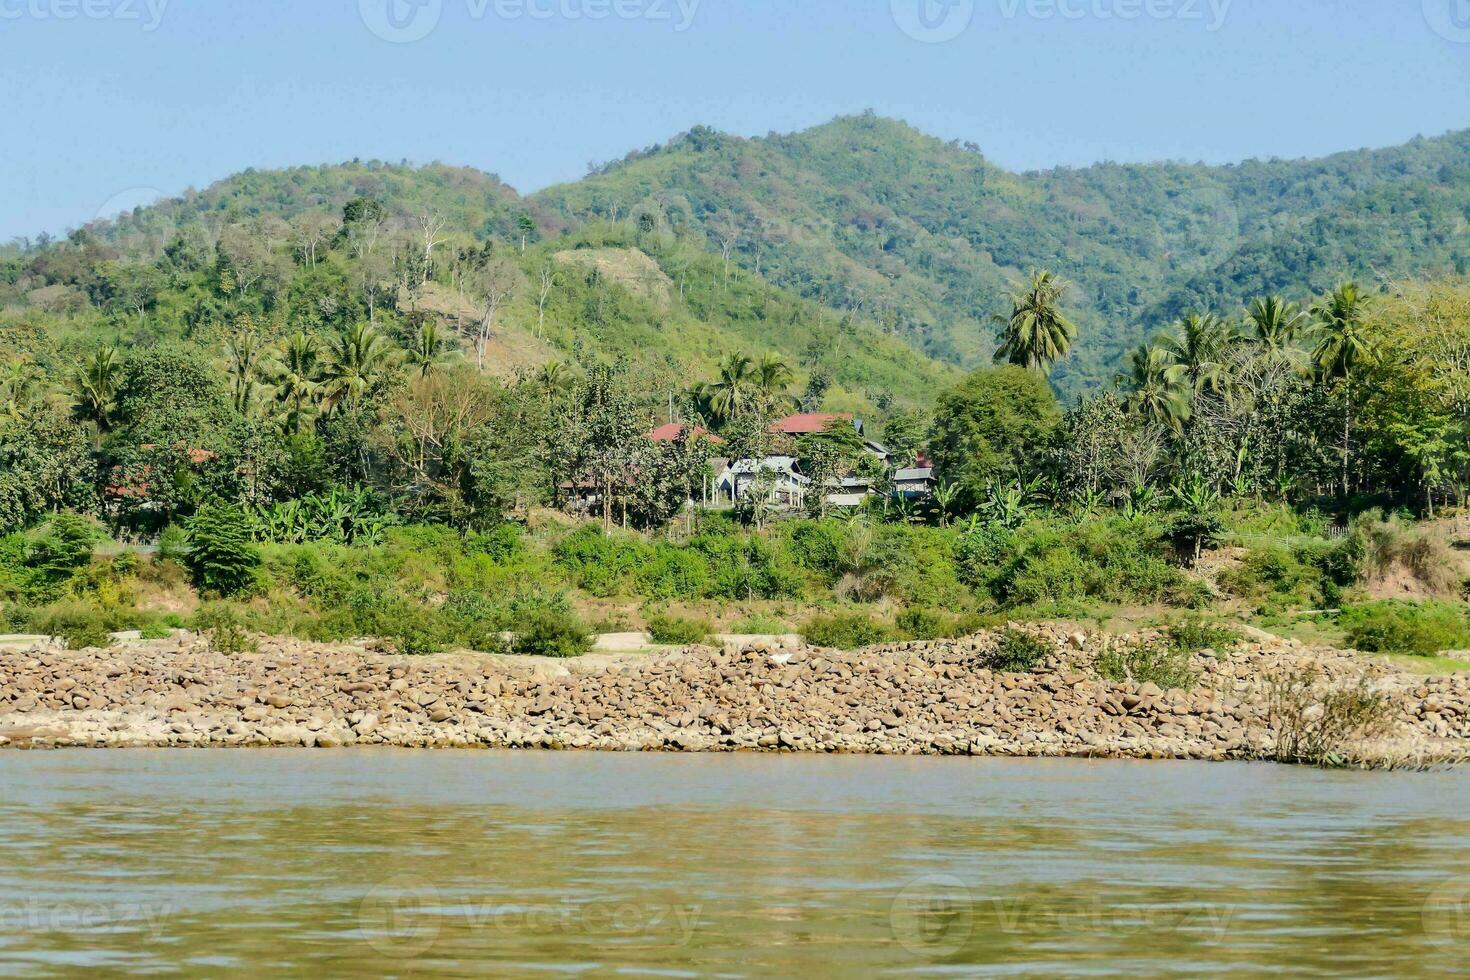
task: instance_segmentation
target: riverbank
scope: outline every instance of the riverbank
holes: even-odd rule
[[[780,641],[562,661],[464,653],[412,658],[351,645],[330,646],[267,638],[254,653],[220,654],[200,635],[126,643],[104,650],[67,651],[38,646],[0,651],[0,744],[12,747],[60,746],[131,747],[401,746],[671,751],[768,751],[1204,759],[1273,758],[1280,738],[1280,677],[1313,676],[1320,690],[1370,691],[1386,705],[1386,727],[1371,739],[1334,748],[1345,759],[1381,764],[1414,764],[1470,758],[1470,673],[1427,679],[1373,658],[1270,639],[1191,655],[1198,682],[1188,691],[1105,679],[1094,668],[1100,644],[1146,642],[1148,635],[1106,640],[1056,626],[1027,627],[1047,643],[1050,653],[1029,673],[999,673],[983,667],[997,635],[891,645],[844,653]],[[1306,705],[1309,721],[1322,705]]]

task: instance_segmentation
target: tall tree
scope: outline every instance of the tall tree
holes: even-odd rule
[[[448,340],[434,320],[426,320],[412,339],[405,352],[407,364],[421,376],[426,376],[448,356]]]
[[[1341,450],[1342,488],[1345,498],[1350,492],[1350,465],[1353,406],[1352,386],[1355,372],[1372,361],[1374,354],[1373,342],[1365,321],[1365,313],[1372,300],[1354,281],[1340,283],[1325,301],[1314,305],[1312,313],[1316,317],[1320,338],[1312,359],[1325,378],[1341,379],[1343,386],[1343,432]]]
[[[1077,336],[1076,328],[1060,309],[1060,301],[1069,284],[1045,269],[1032,272],[1026,282],[1013,284],[1015,288],[1011,301],[1012,309],[1008,316],[996,318],[1000,326],[1000,345],[995,354],[995,360],[1045,373],[1068,353]]]
[[[770,411],[782,410],[790,407],[794,402],[788,390],[795,380],[795,375],[788,363],[778,354],[772,352],[764,355],[753,367],[755,396],[761,400]]]
[[[1277,295],[1254,299],[1246,314],[1246,325],[1249,336],[1260,346],[1262,354],[1269,359],[1281,361],[1301,371],[1306,365],[1307,356],[1299,344],[1299,340],[1311,324],[1310,318],[1297,304],[1289,302]]]
[[[1186,367],[1178,362],[1167,347],[1157,344],[1142,344],[1132,352],[1129,359],[1127,371],[1119,375],[1119,381],[1129,389],[1128,407],[1149,422],[1165,426],[1178,433],[1190,413],[1190,385]]]
[[[303,331],[299,331],[285,342],[272,374],[276,402],[285,409],[284,426],[288,432],[299,432],[301,423],[320,393],[321,367],[317,342],[312,336]]]
[[[1233,339],[1233,332],[1228,323],[1213,314],[1190,313],[1176,323],[1174,331],[1159,338],[1158,343],[1178,365],[1182,367],[1193,394],[1198,395],[1208,391],[1222,393],[1227,388],[1228,374],[1226,355]]]
[[[254,399],[258,376],[258,370],[261,353],[261,346],[258,336],[252,332],[243,332],[226,341],[226,370],[231,382],[231,398],[236,411],[242,414],[248,414]]]
[[[96,428],[98,446],[102,436],[110,427],[112,414],[116,406],[120,369],[116,348],[111,346],[104,346],[97,349],[89,360],[75,372],[71,385],[74,411],[77,417],[92,422]]]
[[[750,358],[742,354],[731,354],[720,363],[716,380],[700,385],[698,397],[714,420],[726,422],[740,418],[748,407],[757,389],[758,381],[755,367]]]
[[[357,323],[331,341],[329,362],[323,376],[323,387],[327,408],[332,411],[344,406],[352,409],[392,363],[392,345],[368,323]]]

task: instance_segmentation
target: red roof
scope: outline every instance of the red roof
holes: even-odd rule
[[[715,444],[724,444],[725,440],[701,426],[690,427],[681,423],[671,422],[656,428],[647,434],[647,438],[656,442],[672,442],[679,441],[687,437],[707,439]]]
[[[851,421],[853,416],[849,414],[817,413],[806,413],[792,415],[777,421],[771,425],[769,432],[790,435],[810,434],[824,432],[834,421]]]

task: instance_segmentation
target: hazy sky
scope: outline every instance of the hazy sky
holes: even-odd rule
[[[6,94],[0,149],[0,238],[71,228],[102,212],[213,181],[244,168],[373,158],[466,164],[494,171],[523,192],[580,177],[589,161],[613,158],[701,123],[748,136],[801,128],[868,107],[942,137],[974,141],[1000,165],[1021,169],[1112,160],[1186,159],[1219,162],[1255,156],[1304,156],[1396,142],[1470,125],[1470,0],[44,0],[0,0],[0,90]]]

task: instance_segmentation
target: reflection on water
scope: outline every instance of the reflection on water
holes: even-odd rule
[[[1470,953],[1470,771],[1427,774],[1326,773],[1258,765],[836,757],[610,755],[521,753],[71,751],[0,754],[0,974],[73,974],[89,967],[112,971],[321,975],[563,971],[743,976],[1001,972],[1019,975],[1261,973],[1295,968],[1354,974],[1457,973]]]

